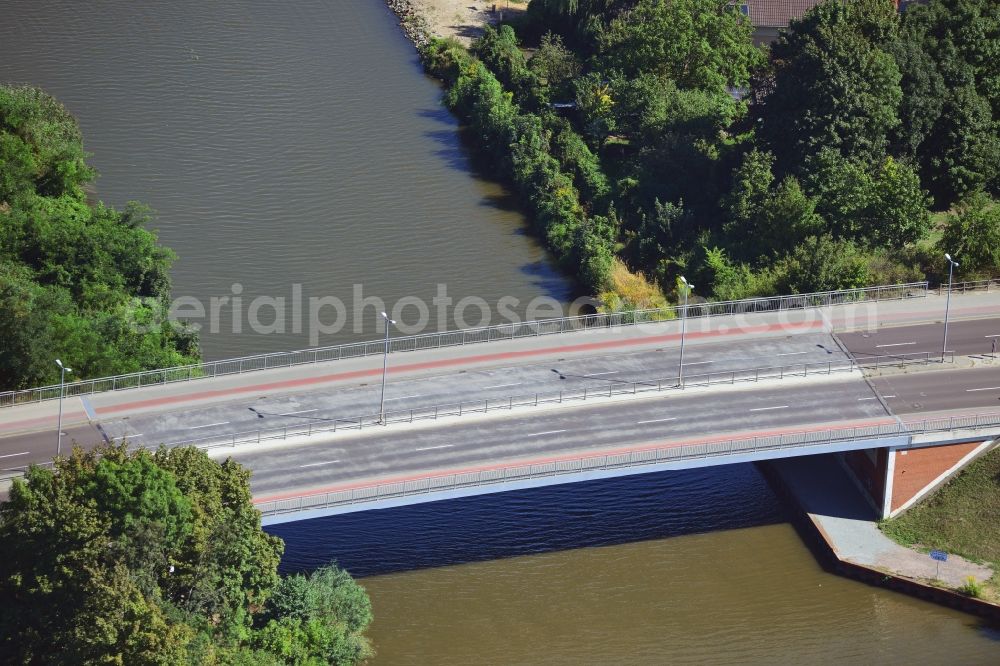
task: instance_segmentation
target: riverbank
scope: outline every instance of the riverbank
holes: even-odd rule
[[[989,563],[995,571],[1000,571],[1000,448],[996,448],[974,462],[932,496],[899,516],[881,523],[882,532],[902,545],[923,550],[938,549],[977,561]],[[983,598],[1000,603],[1000,583],[996,575],[988,581],[981,581]]]
[[[481,34],[484,26],[496,24],[502,17],[524,12],[527,5],[516,2],[513,6],[505,0],[490,2],[477,0],[387,0],[388,7],[399,17],[401,27],[409,39],[418,47],[426,45],[432,37],[453,38],[467,46]]]
[[[937,562],[925,554],[898,544],[881,533],[872,510],[860,495],[835,457],[834,455],[803,457],[772,461],[759,466],[775,491],[793,507],[796,525],[820,561],[828,568],[842,575],[984,617],[993,622],[1000,622],[1000,605],[957,592],[970,576],[981,582],[990,579],[994,572],[989,566],[978,564],[956,555],[949,555],[948,562]]]

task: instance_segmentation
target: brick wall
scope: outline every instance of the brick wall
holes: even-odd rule
[[[896,451],[894,474],[892,489],[891,511],[895,511],[925,488],[938,477],[956,464],[965,456],[981,445],[981,442],[965,443]]]

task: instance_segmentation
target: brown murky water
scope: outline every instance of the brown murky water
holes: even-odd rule
[[[908,663],[997,664],[1000,634],[971,616],[824,572],[789,522],[781,505],[755,467],[743,464],[566,485],[329,518],[271,528],[287,541],[285,565],[304,569],[335,558],[361,578],[372,597],[376,619],[370,632],[378,652],[376,664],[661,664],[665,663],[838,664]]]
[[[381,305],[360,300],[372,296],[392,305],[405,296],[417,297],[428,305],[427,331],[454,327],[454,311],[464,297],[482,298],[497,317],[497,302],[506,295],[518,301],[511,309],[521,313],[536,296],[568,301],[572,286],[552,268],[545,250],[523,232],[524,221],[501,188],[472,174],[452,116],[441,106],[439,85],[423,75],[414,50],[401,34],[391,14],[380,0],[204,3],[197,0],[161,2],[46,0],[4,0],[0,14],[0,81],[35,83],[58,97],[80,120],[92,162],[100,172],[95,196],[117,206],[136,198],[158,210],[160,237],[180,255],[174,271],[175,295],[195,297],[210,311],[210,298],[233,297],[236,282],[242,299],[241,333],[234,333],[232,306],[220,305],[217,332],[203,328],[203,349],[208,359],[309,346],[309,298],[335,297],[346,306],[343,317],[326,307],[320,319],[340,332],[318,333],[316,342],[326,344],[377,337],[374,326]],[[257,296],[285,299],[284,333],[254,334],[249,309]],[[475,326],[483,318],[476,301],[465,304],[462,321]],[[442,309],[431,303],[441,283],[452,303]],[[293,314],[293,284],[301,284],[301,318]],[[411,306],[401,319],[416,327],[421,314]],[[257,318],[265,327],[274,321],[273,311],[265,306]]]
[[[376,620],[372,633],[380,657],[375,663],[494,664],[653,664],[676,663],[830,664],[918,663],[990,664],[1000,656],[1000,635],[989,636],[972,618],[899,595],[825,574],[789,524],[783,524],[536,555],[387,575],[363,580],[374,600]]]

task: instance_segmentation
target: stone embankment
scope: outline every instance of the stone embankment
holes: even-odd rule
[[[387,4],[399,19],[401,28],[408,38],[419,48],[428,43],[432,36],[429,23],[426,16],[417,9],[413,0],[387,0]]]

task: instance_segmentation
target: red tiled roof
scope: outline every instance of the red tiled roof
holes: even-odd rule
[[[823,0],[737,0],[737,4],[745,4],[749,6],[749,16],[751,23],[754,27],[787,27],[790,20],[802,17],[807,10],[820,3]]]

